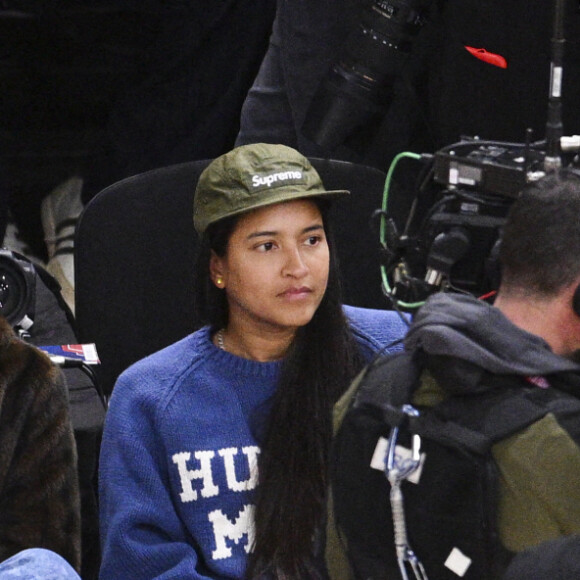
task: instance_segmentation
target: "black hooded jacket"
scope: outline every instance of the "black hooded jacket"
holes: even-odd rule
[[[503,545],[514,552],[563,535],[580,532],[580,494],[576,483],[580,477],[580,417],[577,411],[578,406],[568,395],[580,399],[580,365],[555,354],[543,339],[516,326],[506,318],[500,310],[482,301],[466,295],[440,293],[431,297],[418,312],[405,339],[405,350],[425,353],[426,366],[438,385],[454,400],[482,400],[495,390],[510,389],[521,395],[522,406],[529,394],[536,400],[548,404],[556,398],[560,398],[559,408],[563,411],[549,413],[520,432],[493,445],[492,454],[498,468],[500,497],[498,521],[498,529]],[[422,385],[414,396],[420,402]],[[515,404],[512,413],[521,408]]]
[[[539,336],[529,333],[511,323],[500,310],[482,301],[466,295],[440,293],[431,297],[418,312],[405,338],[405,350],[421,349],[429,359],[429,368],[441,383],[462,393],[476,391],[483,376],[488,374],[527,377],[554,375],[569,375],[573,383],[576,373],[580,378],[580,365],[553,353],[549,345]],[[580,379],[577,392],[580,396]]]

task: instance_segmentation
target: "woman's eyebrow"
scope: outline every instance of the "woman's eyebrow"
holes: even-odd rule
[[[246,239],[251,239],[259,237],[268,236],[274,236],[280,233],[276,230],[266,230],[264,231],[260,231],[254,232],[248,235]],[[323,230],[324,228],[322,224],[316,224],[307,227],[303,229],[301,233],[307,233],[309,232]]]
[[[260,231],[254,232],[248,235],[246,239],[249,239],[266,236],[275,236],[278,232],[274,230],[268,231],[269,230],[265,231]]]

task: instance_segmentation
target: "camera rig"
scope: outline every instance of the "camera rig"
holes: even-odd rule
[[[474,293],[484,293],[493,290],[497,278],[494,266],[493,251],[510,206],[522,185],[529,180],[529,174],[540,175],[537,165],[542,155],[541,151],[522,155],[519,147],[504,143],[483,142],[477,139],[466,139],[430,155],[400,154],[394,160],[388,172],[382,209],[378,212],[381,219],[381,231],[383,291],[396,305],[405,309],[417,308],[433,292],[452,289]],[[426,176],[415,197],[401,234],[391,215],[388,204],[392,179],[398,163],[405,156],[426,164]],[[534,168],[528,172],[526,166]]]
[[[482,140],[476,137],[467,137],[432,154],[401,153],[395,157],[388,171],[382,208],[377,212],[380,217],[380,241],[383,253],[382,280],[383,291],[395,306],[408,310],[418,308],[430,294],[439,291],[454,290],[484,297],[498,288],[500,274],[498,260],[499,242],[509,209],[524,186],[563,166],[573,170],[577,169],[580,135],[563,136],[561,105],[562,70],[564,38],[563,34],[564,0],[555,0],[549,99],[545,140],[531,143],[531,130],[527,131],[525,142],[517,143]],[[393,174],[398,163],[404,156],[426,163],[402,234],[389,213],[388,201]]]
[[[498,286],[500,273],[497,257],[501,232],[510,208],[524,186],[541,178],[553,168],[553,159],[547,161],[548,151],[545,141],[532,144],[485,141],[475,138],[465,138],[459,142],[441,149],[432,155],[400,154],[394,159],[388,172],[382,209],[377,212],[380,219],[380,240],[383,258],[382,275],[383,291],[395,305],[407,310],[412,310],[420,306],[429,295],[438,291],[454,290],[480,296],[495,292]],[[388,207],[388,199],[394,171],[400,159],[405,157],[425,163],[425,177],[414,199],[402,233],[398,229]],[[562,138],[558,165],[574,170],[577,164],[578,136]]]
[[[565,0],[554,0],[549,94],[545,140],[532,143],[530,128],[521,143],[484,141],[476,137],[466,137],[431,154],[403,153],[395,157],[389,169],[383,204],[380,214],[381,243],[383,255],[382,282],[384,293],[397,306],[411,310],[419,306],[433,292],[450,289],[483,295],[496,289],[499,282],[499,268],[497,262],[498,241],[510,207],[525,185],[562,166],[572,167],[576,164],[575,154],[580,148],[580,136],[563,137],[561,102],[563,73]],[[402,80],[415,42],[439,5],[433,0],[369,0],[361,10],[360,17],[345,40],[343,50],[319,86],[309,108],[302,127],[305,136],[330,152],[343,144],[354,150],[368,142],[392,103],[398,81]],[[394,170],[402,156],[425,161],[408,218],[400,235],[387,206],[387,198],[396,192],[389,191]],[[494,54],[488,53],[482,56],[477,49],[465,46],[470,52],[484,61]],[[487,61],[505,69],[505,63]]]

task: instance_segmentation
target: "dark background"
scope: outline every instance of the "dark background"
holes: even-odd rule
[[[34,254],[45,255],[40,222],[40,201],[58,184],[75,173],[85,177],[84,200],[118,179],[158,166],[194,159],[215,157],[232,147],[238,128],[239,109],[259,66],[267,44],[275,9],[274,0],[133,1],[85,0],[35,1],[0,1],[0,202],[8,197],[15,220]]]
[[[0,224],[4,223],[5,200],[9,197],[12,214],[33,252],[42,257],[46,254],[40,222],[40,202],[57,185],[76,172],[84,178],[83,199],[85,203],[104,187],[124,177],[158,167],[220,155],[232,147],[238,130],[241,106],[266,50],[276,7],[276,0],[0,0]],[[391,159],[398,151],[431,152],[456,141],[463,135],[523,142],[527,126],[534,128],[534,140],[545,137],[553,11],[553,0],[433,0],[432,20],[416,42],[414,58],[400,83],[400,98],[396,100],[360,162],[387,170]],[[338,57],[343,40],[356,19],[343,17],[370,0],[279,0],[291,29],[295,15],[310,10],[324,15],[313,24],[333,31],[333,40],[322,47],[312,46],[312,35],[298,29],[290,31],[285,72],[292,91],[314,92],[305,69],[323,71]],[[580,5],[577,0],[567,0],[565,14],[565,62],[563,96],[564,133],[580,133]],[[483,63],[467,53],[464,46],[484,47],[508,58],[506,71]]]

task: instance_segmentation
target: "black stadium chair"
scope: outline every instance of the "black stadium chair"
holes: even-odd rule
[[[193,306],[193,274],[197,240],[192,221],[193,194],[199,174],[210,161],[204,160],[165,167],[127,178],[104,189],[87,205],[77,227],[75,243],[75,271],[76,313],[79,338],[83,343],[95,343],[101,362],[97,372],[103,390],[109,395],[120,372],[137,360],[185,336],[194,328]],[[388,303],[382,295],[380,286],[378,233],[370,225],[372,212],[381,206],[385,174],[377,169],[336,160],[311,159],[328,189],[348,189],[352,194],[334,204],[336,234],[343,281],[345,303],[372,308],[388,308]]]

